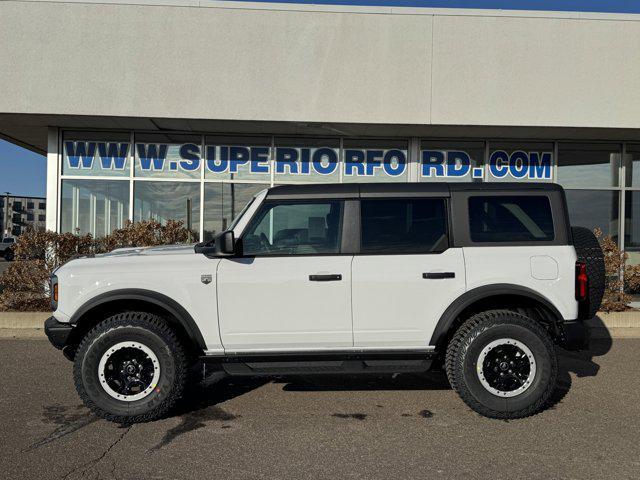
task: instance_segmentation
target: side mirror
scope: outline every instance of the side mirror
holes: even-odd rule
[[[221,255],[232,255],[236,253],[236,244],[234,234],[232,230],[228,230],[221,233],[216,239],[216,252]]]

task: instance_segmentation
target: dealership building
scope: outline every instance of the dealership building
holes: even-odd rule
[[[0,137],[47,155],[47,227],[52,230],[86,232],[101,236],[129,220],[180,218],[203,240],[224,229],[251,196],[267,186],[297,183],[384,182],[557,182],[566,189],[572,223],[599,229],[613,236],[634,257],[640,249],[640,17],[627,4],[616,11],[616,2],[603,2],[598,12],[574,12],[560,4],[561,11],[527,10],[540,2],[514,0],[514,10],[491,9],[495,1],[372,1],[356,5],[188,0],[11,0],[0,2]],[[438,8],[443,4],[478,8]]]

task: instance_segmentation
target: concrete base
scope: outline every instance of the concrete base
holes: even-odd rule
[[[594,318],[588,321],[586,325],[590,326],[592,338],[640,338],[640,311],[626,311],[622,312],[600,313]],[[0,338],[6,338],[7,330],[11,330],[11,336],[18,335],[20,331],[32,330],[38,331],[43,335],[43,327],[44,321],[52,314],[49,312],[0,312]],[[31,335],[24,332],[24,336]]]

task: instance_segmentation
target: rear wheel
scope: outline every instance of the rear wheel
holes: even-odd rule
[[[76,353],[74,367],[74,379],[77,391],[87,406],[100,417],[119,423],[134,423],[154,420],[164,415],[181,397],[187,378],[187,363],[183,347],[172,330],[162,318],[145,312],[127,312],[110,317],[93,328],[83,339]]]
[[[477,314],[465,322],[458,330],[448,346],[446,357],[446,370],[450,383],[466,404],[481,415],[492,418],[509,419],[521,418],[537,413],[545,406],[555,388],[558,368],[554,345],[548,333],[540,324],[521,314],[504,310],[494,310]]]

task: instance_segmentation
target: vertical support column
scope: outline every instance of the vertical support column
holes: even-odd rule
[[[60,226],[59,217],[60,211],[59,193],[61,189],[60,178],[60,154],[59,147],[62,143],[59,137],[60,133],[59,129],[55,127],[48,127],[47,150],[47,178],[46,195],[47,199],[46,206],[46,229],[51,231],[60,232]]]
[[[104,234],[107,235],[111,233],[111,200],[108,195],[105,195],[104,200],[104,214],[105,218],[104,221]]]
[[[72,195],[72,208],[71,212],[72,216],[72,221],[71,230],[74,235],[79,227],[79,223],[80,195],[79,189],[77,186],[73,186]]]
[[[92,236],[96,236],[97,212],[97,199],[95,193],[90,193],[89,198],[89,232]]]
[[[485,182],[489,181],[490,177],[490,145],[488,140],[484,140],[484,157],[483,161],[484,171],[484,176],[482,180],[484,182]]]
[[[199,226],[199,242],[204,241],[204,220],[205,198],[205,184],[204,180],[205,178],[206,156],[205,136],[204,133],[201,137],[201,145],[200,166],[201,170],[200,183],[200,191]]]
[[[131,132],[130,137],[130,147],[129,158],[130,162],[129,183],[129,204],[128,217],[129,221],[134,222],[134,183],[135,145],[135,137],[134,132]]]
[[[409,141],[407,156],[408,182],[418,182],[420,178],[419,176],[420,162],[420,139],[416,137],[412,137]]]
[[[557,183],[558,183],[558,168],[559,146],[559,142],[555,141],[554,144],[553,158],[552,169],[552,182]]]

